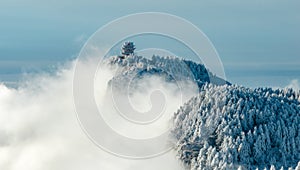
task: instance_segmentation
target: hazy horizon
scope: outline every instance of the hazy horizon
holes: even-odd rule
[[[17,0],[13,1],[2,1],[0,7],[0,19],[1,23],[0,32],[0,82],[14,82],[20,79],[21,73],[46,71],[53,69],[53,66],[75,59],[84,43],[95,31],[105,24],[122,16],[138,12],[151,11],[164,12],[179,16],[191,22],[204,32],[214,45],[223,63],[227,78],[230,82],[250,87],[266,86],[277,87],[285,87],[293,81],[300,81],[300,50],[298,46],[300,42],[300,22],[298,6],[300,5],[298,1],[261,1],[241,2],[233,0],[224,2],[214,1],[207,2],[193,1],[184,2],[165,1],[158,3],[154,1],[133,1],[133,5],[120,1],[88,1],[78,1],[74,3],[70,1],[57,2],[39,1],[26,1]]]

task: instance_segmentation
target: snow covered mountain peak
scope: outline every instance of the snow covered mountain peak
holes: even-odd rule
[[[188,80],[196,82],[199,87],[206,83],[210,83],[220,85],[226,84],[230,84],[230,83],[216,76],[212,73],[207,70],[203,64],[196,63],[190,60],[183,59],[176,57],[169,56],[163,57],[153,55],[151,59],[148,59],[141,56],[131,55],[125,58],[117,57],[119,56],[114,56],[110,58],[106,62],[110,65],[114,66],[118,66],[118,69],[114,79],[118,79],[118,81],[122,81],[122,79],[131,79],[134,77],[138,77],[138,78],[142,77],[146,75],[158,75],[165,78],[168,81],[183,81]]]
[[[291,89],[284,89],[260,88],[252,89],[236,85],[232,85],[228,82],[214,75],[206,69],[204,65],[196,63],[192,61],[173,57],[165,57],[153,56],[150,60],[141,56],[130,55],[123,58],[116,56],[105,60],[106,64],[116,69],[116,73],[109,83],[114,82],[112,87],[116,87],[124,91],[124,87],[128,87],[130,83],[135,84],[139,84],[138,80],[141,80],[145,77],[154,75],[164,79],[165,82],[194,81],[198,89],[195,96],[186,100],[188,102],[181,106],[174,114],[173,125],[171,136],[180,160],[184,163],[189,170],[216,169],[257,169],[269,168],[273,169],[288,168],[300,168],[300,93],[296,92]],[[134,86],[134,90],[139,89]]]

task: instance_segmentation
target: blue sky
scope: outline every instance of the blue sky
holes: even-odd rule
[[[190,21],[202,30],[209,38],[215,46],[223,63],[227,77],[231,82],[252,87],[263,86],[283,87],[287,85],[294,79],[300,79],[300,5],[300,1],[290,1],[258,0],[244,2],[235,0],[224,1],[201,1],[197,0],[177,1],[172,0],[158,1],[153,0],[103,1],[96,0],[88,1],[79,0],[75,1],[67,0],[62,1],[26,0],[1,0],[0,5],[0,81],[14,81],[19,78],[20,73],[33,70],[44,70],[54,64],[75,58],[79,52],[85,40],[100,27],[109,22],[122,16],[138,12],[165,12],[182,17]]]

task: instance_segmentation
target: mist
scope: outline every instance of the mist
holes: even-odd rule
[[[20,84],[18,88],[12,88],[0,83],[0,169],[11,170],[27,169],[34,170],[50,170],[54,169],[59,170],[64,170],[68,169],[77,170],[83,169],[120,170],[134,169],[147,170],[159,169],[168,170],[177,170],[184,169],[176,157],[176,153],[172,150],[157,157],[147,159],[137,160],[127,159],[113,155],[104,151],[93,143],[86,135],[81,128],[77,118],[73,101],[72,84],[75,60],[59,68],[55,74],[42,73],[30,76]],[[141,125],[135,125],[124,121],[120,123],[119,119],[114,119],[116,115],[111,102],[106,99],[107,95],[111,95],[107,91],[107,84],[114,74],[113,70],[105,68],[99,72],[95,82],[95,98],[99,107],[105,102],[106,106],[102,115],[106,116],[106,120],[117,131],[123,135],[134,138],[139,138],[154,137],[163,130],[167,130],[169,119],[179,106],[188,98],[192,95],[195,90],[190,86],[189,90],[181,93],[175,93],[174,91],[177,87],[169,83],[166,83],[157,77],[148,77],[142,82],[148,90],[136,92],[131,97],[134,109],[145,111],[152,107],[149,98],[154,89],[159,89],[166,98],[165,108],[164,110],[167,114],[160,122],[149,127]],[[87,70],[90,64],[95,64],[93,61],[82,63]],[[119,126],[115,126],[119,122]],[[182,94],[185,94],[182,99]]]
[[[294,79],[290,81],[289,85],[285,86],[288,88],[291,88],[295,90],[295,91],[299,91],[300,89],[300,84],[298,80],[299,79]]]

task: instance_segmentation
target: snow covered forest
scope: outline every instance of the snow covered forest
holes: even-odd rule
[[[206,69],[204,65],[195,62],[174,57],[165,57],[153,56],[151,60],[143,57],[132,55],[124,59],[117,57],[112,57],[105,61],[108,64],[113,67],[117,66],[117,75],[112,79],[121,82],[127,82],[134,77],[141,78],[146,75],[158,75],[164,77],[166,81],[190,80],[195,81],[199,88],[199,94],[192,98],[175,112],[173,121],[174,123],[171,135],[172,141],[178,153],[178,157],[189,170],[215,169],[286,169],[290,168],[295,169],[300,168],[300,93],[290,89],[282,89],[262,88],[252,89],[236,85],[232,85],[228,82],[214,75]]]
[[[258,88],[253,90],[248,88],[232,85],[216,86],[207,83],[202,89],[198,96],[194,97],[177,111],[174,120],[174,127],[172,132],[180,159],[192,170],[209,169],[256,169],[271,168],[272,164],[276,169],[292,167],[295,168],[300,158],[300,94],[290,89],[273,90],[270,88]]]

